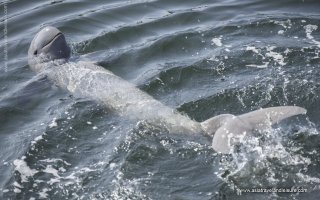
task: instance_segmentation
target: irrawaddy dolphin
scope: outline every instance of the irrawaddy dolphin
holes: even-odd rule
[[[241,136],[250,133],[255,130],[262,130],[289,117],[301,114],[306,114],[306,109],[296,106],[288,106],[272,107],[258,110],[237,116],[229,114],[218,115],[203,122],[197,122],[156,100],[146,93],[139,89],[133,84],[124,80],[102,67],[90,62],[72,62],[67,60],[70,58],[70,49],[62,32],[56,28],[51,26],[47,26],[40,30],[32,40],[28,53],[28,62],[32,70],[43,74],[60,87],[72,93],[89,98],[113,110],[121,116],[138,120],[142,120],[165,127],[170,132],[174,133],[203,134],[211,137],[213,149],[222,153],[229,153],[232,146],[232,139],[236,136]]]

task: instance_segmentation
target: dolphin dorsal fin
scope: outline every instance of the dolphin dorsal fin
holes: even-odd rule
[[[235,136],[240,137],[250,133],[254,130],[262,130],[267,128],[274,124],[278,123],[284,119],[297,115],[302,114],[306,114],[306,109],[296,106],[282,106],[278,107],[272,107],[258,110],[243,114],[238,116],[226,115],[220,115],[216,117],[207,120],[201,123],[201,124],[206,132],[211,135],[210,132],[210,127],[216,129],[213,139],[212,145],[215,150],[222,153],[230,153],[231,147],[231,139],[235,137]],[[220,127],[216,128],[219,123]]]

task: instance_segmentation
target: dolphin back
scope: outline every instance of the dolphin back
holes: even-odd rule
[[[76,63],[70,62],[62,65],[51,67],[48,73],[49,79],[53,80],[58,86],[70,92],[96,101],[114,111],[121,116],[125,116],[129,119],[142,121],[146,121],[150,123],[162,125],[171,132],[176,133],[185,133],[197,135],[193,133],[201,133],[202,131],[200,123],[193,121],[189,117],[182,115],[176,111],[174,109],[164,105],[146,93],[137,88],[136,85],[124,80],[120,77],[113,74],[113,73],[94,63],[81,61]]]
[[[306,109],[296,106],[281,106],[279,107],[272,107],[258,110],[247,113],[237,116],[227,114],[214,117],[203,122],[201,124],[208,134],[209,133],[215,131],[213,138],[212,145],[215,150],[222,153],[229,153],[233,144],[235,138],[241,138],[255,130],[263,130],[270,127],[274,124],[278,123],[283,120],[290,117],[301,114],[306,114]],[[210,130],[211,127],[214,130]]]

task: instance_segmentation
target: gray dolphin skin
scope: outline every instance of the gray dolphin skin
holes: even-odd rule
[[[48,26],[39,31],[32,41],[28,53],[28,62],[31,69],[46,76],[57,85],[63,89],[81,96],[89,98],[115,111],[121,116],[131,119],[148,121],[146,122],[162,126],[172,133],[201,134],[212,137],[212,145],[213,149],[222,153],[230,153],[233,144],[232,139],[246,134],[250,134],[253,131],[266,129],[286,118],[301,114],[306,114],[306,109],[296,106],[288,106],[272,107],[258,110],[237,116],[229,114],[218,115],[203,122],[197,122],[156,100],[146,93],[137,88],[134,84],[130,83],[115,75],[111,72],[93,63],[80,61],[76,63],[67,61],[70,57],[70,49],[63,34],[56,27]]]

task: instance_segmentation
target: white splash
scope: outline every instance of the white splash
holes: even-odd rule
[[[56,117],[55,119],[54,117],[52,121],[49,125],[49,128],[57,127]]]
[[[17,159],[13,161],[13,163],[15,166],[15,170],[19,172],[21,177],[21,182],[28,182],[28,177],[31,177],[37,173],[38,173],[38,171],[30,168],[24,160],[24,156],[22,159],[22,160]]]
[[[47,167],[43,170],[41,171],[49,174],[51,174],[56,177],[58,178],[62,178],[58,175],[58,170],[55,169],[51,166],[53,165],[50,165],[46,166]]]
[[[222,36],[221,36],[217,38],[214,38],[211,40],[213,45],[220,46],[218,47],[222,46],[222,41],[221,43]]]
[[[16,187],[13,191],[15,192],[13,193],[21,193],[21,190],[17,188]]]
[[[272,51],[277,47],[273,46],[269,46],[271,47],[267,47],[267,51],[268,51],[266,54],[266,56],[271,58],[280,65],[283,66],[287,63],[284,62],[284,58],[283,55],[280,54],[280,53]]]
[[[307,175],[303,174],[300,172],[296,174],[300,179],[309,183],[315,183],[320,184],[320,179],[315,177],[311,177]]]
[[[49,190],[46,188],[44,188],[41,192],[37,193],[39,194],[39,198],[42,199],[47,199],[48,198],[48,194],[47,193]]]
[[[256,137],[249,137],[243,140],[241,148],[236,148],[232,155],[232,162],[226,159],[226,162],[222,162],[222,168],[219,169],[218,177],[230,183],[235,187],[239,186],[244,187],[255,185],[263,187],[269,187],[274,185],[278,182],[287,179],[294,181],[299,181],[299,184],[310,184],[314,185],[320,183],[320,179],[317,177],[312,177],[303,173],[303,171],[307,171],[308,168],[312,163],[311,159],[296,153],[290,148],[283,146],[281,139],[283,137],[278,134],[281,129],[271,129],[266,132],[261,133],[257,133],[258,138]],[[284,166],[293,166],[293,169],[286,172],[279,172],[278,169],[273,163],[274,160]],[[225,177],[226,169],[229,172],[227,180]],[[262,177],[257,178],[262,172],[266,174]],[[237,182],[229,182],[229,178],[233,180],[237,179]],[[278,177],[279,173],[282,177]],[[299,166],[299,168],[295,167]]]
[[[246,49],[247,51],[251,51],[257,54],[260,54],[260,50],[258,49],[254,46],[247,46]]]
[[[35,143],[40,140],[43,139],[42,135],[41,135],[37,137],[36,137],[33,142]]]
[[[118,166],[117,165],[116,163],[110,163],[110,164],[109,166],[112,171],[114,169]]]
[[[313,36],[312,37],[311,33],[319,28],[318,27],[317,25],[313,25],[309,24],[305,26],[304,27],[305,31],[306,29],[306,37],[312,41],[316,46],[318,46],[319,49],[320,47],[320,41],[315,40]]]
[[[314,39],[314,37],[310,34],[314,31],[317,30],[318,26],[317,25],[313,25],[309,24],[305,26],[304,27],[305,31],[306,29],[306,35],[308,39]]]
[[[267,59],[265,58],[270,58],[277,63],[282,66],[286,65],[286,63],[284,61],[285,59],[283,55],[277,52],[273,51],[276,47],[274,46],[270,46],[266,47],[266,51],[268,51],[263,56],[261,49],[258,48],[254,46],[246,46],[246,51],[251,51],[256,54],[262,57],[263,61],[263,63],[262,65],[256,64],[251,64],[245,65],[249,67],[264,68],[268,67],[268,66],[270,62],[265,60]]]
[[[245,65],[249,67],[259,68],[263,69],[261,68],[267,68],[269,63],[270,62],[263,62],[263,64],[262,65],[252,64]]]
[[[285,21],[270,21],[273,22],[275,24],[279,25],[286,29],[290,29],[292,27],[292,23],[290,19],[289,19]]]
[[[23,186],[19,184],[19,183],[15,181],[13,184],[15,187],[19,188],[23,188]]]
[[[54,163],[60,161],[69,166],[71,166],[71,164],[62,159],[52,158],[50,159],[46,159],[40,160],[38,161],[49,163]]]

